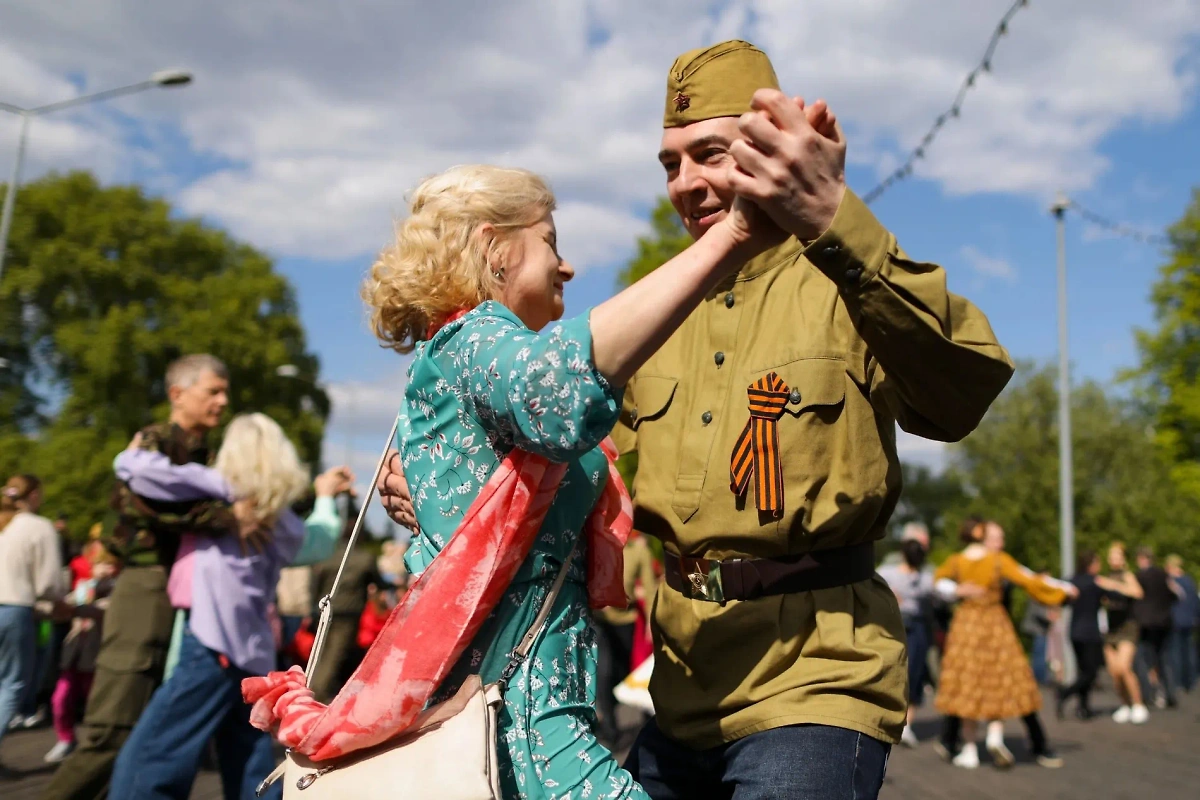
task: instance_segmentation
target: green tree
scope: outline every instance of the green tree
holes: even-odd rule
[[[619,275],[619,286],[626,287],[640,279],[685,250],[693,241],[683,226],[674,208],[667,197],[660,197],[651,213],[651,233],[647,236],[639,237],[637,241],[637,253],[629,262]]]
[[[953,530],[969,513],[996,519],[1006,529],[1008,550],[1021,562],[1036,570],[1059,572],[1058,471],[1058,443],[1056,369],[1025,362],[974,433],[951,449],[951,475],[965,486],[964,498],[945,513],[946,530]],[[1198,505],[1170,480],[1170,465],[1155,444],[1151,421],[1138,406],[1111,396],[1098,384],[1088,380],[1072,390],[1074,506],[1077,548],[1101,549],[1114,539],[1184,553],[1193,564],[1200,558],[1200,543],[1192,533]]]
[[[937,472],[925,465],[902,463],[903,489],[900,500],[889,524],[894,535],[898,535],[905,524],[912,522],[921,522],[930,530],[931,548],[944,549],[955,542],[955,531],[946,529],[946,514],[953,509],[960,507],[966,500],[965,490],[959,475],[949,471]]]
[[[315,384],[319,363],[307,348],[292,289],[263,254],[198,221],[176,218],[166,202],[146,196],[138,186],[101,187],[88,173],[43,178],[20,188],[0,291],[0,356],[8,362],[0,377],[0,472],[30,471],[40,475],[46,485],[46,513],[69,513],[77,531],[102,515],[112,481],[111,460],[139,427],[168,415],[163,376],[169,361],[189,352],[209,352],[223,359],[231,369],[231,411],[261,410],[281,423],[307,461],[317,465],[329,400]],[[279,377],[275,370],[286,363],[299,367],[299,378]]]
[[[1151,331],[1139,330],[1136,335],[1141,358],[1139,367],[1125,376],[1137,382],[1139,398],[1155,417],[1158,442],[1173,463],[1172,475],[1178,484],[1193,497],[1200,498],[1200,192],[1198,188],[1184,216],[1170,229],[1170,259],[1161,269],[1152,293],[1157,328]]]

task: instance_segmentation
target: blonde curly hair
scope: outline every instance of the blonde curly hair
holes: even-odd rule
[[[536,223],[555,209],[555,198],[544,179],[527,170],[481,165],[456,166],[419,184],[410,197],[410,216],[397,226],[395,241],[378,255],[362,288],[362,297],[369,310],[371,328],[383,346],[401,353],[411,352],[417,343],[426,339],[430,323],[440,322],[459,309],[471,309],[487,299],[497,299],[501,281],[493,274],[510,254],[513,233]],[[484,233],[483,226],[491,225],[490,232]]]
[[[296,450],[281,427],[267,415],[257,412],[235,416],[226,429],[223,442],[213,466],[231,486],[237,499],[253,501],[257,520],[273,524],[281,512],[305,494],[309,485],[308,471],[302,463]]]

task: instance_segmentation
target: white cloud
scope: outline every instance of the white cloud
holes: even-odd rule
[[[960,254],[970,268],[980,277],[986,279],[999,279],[1010,283],[1016,281],[1017,275],[1015,268],[1005,259],[986,255],[974,246],[968,245],[961,248]]]
[[[769,50],[786,89],[827,98],[851,132],[851,158],[885,173],[947,106],[1009,1],[899,0],[734,0],[723,2],[616,0],[417,3],[376,0],[298,6],[285,0],[189,4],[128,0],[10,0],[5,9],[5,41],[0,46],[0,97],[31,105],[86,91],[128,82],[175,64],[196,70],[196,84],[180,91],[148,93],[36,123],[29,172],[64,166],[90,166],[107,179],[172,169],[159,153],[172,126],[217,169],[195,178],[156,181],[189,213],[204,215],[277,254],[322,258],[367,256],[383,244],[409,190],[420,177],[455,163],[486,160],[527,166],[548,175],[560,195],[578,268],[620,261],[638,228],[632,209],[643,207],[663,188],[654,158],[665,71],[675,53],[737,34],[752,37]],[[1036,195],[1089,188],[1109,166],[1098,144],[1119,125],[1160,123],[1182,114],[1195,88],[1200,0],[1171,0],[1133,5],[1115,0],[1077,0],[1022,8],[960,119],[949,125],[917,172],[952,193],[991,191]],[[132,138],[128,118],[150,125]],[[10,119],[0,121],[0,138],[16,131]]]
[[[0,100],[30,106],[136,81],[156,70],[176,66],[194,70],[197,81],[186,89],[148,92],[34,121],[26,177],[53,169],[90,168],[107,181],[138,179],[171,197],[184,212],[207,217],[277,256],[367,258],[385,244],[416,180],[455,163],[485,161],[525,166],[547,175],[558,193],[564,254],[581,270],[620,262],[646,227],[639,214],[663,188],[655,158],[666,71],[677,52],[737,35],[767,48],[786,90],[828,100],[847,128],[851,160],[884,176],[945,110],[1010,0],[725,0],[511,0],[507,2],[384,0],[299,4],[287,1],[165,3],[150,0],[7,0],[0,49]],[[1176,120],[1195,99],[1200,0],[1061,0],[1022,8],[960,117],[947,126],[916,173],[950,193],[1003,192],[1045,200],[1056,190],[1075,192],[1094,186],[1110,166],[1100,146],[1113,130]],[[370,452],[389,425],[403,385],[400,371],[376,383],[337,385],[330,434],[332,455],[348,437],[352,452]],[[983,275],[1012,280],[1008,263],[969,249],[962,255]],[[900,435],[905,457],[943,463],[944,447]],[[17,119],[0,113],[0,154],[15,142]]]

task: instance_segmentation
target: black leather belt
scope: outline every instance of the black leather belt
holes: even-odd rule
[[[691,599],[722,603],[734,600],[752,600],[763,596],[813,591],[846,585],[869,579],[876,572],[873,541],[860,544],[797,555],[766,559],[739,559],[717,560],[679,556],[668,552],[664,554],[666,584]]]

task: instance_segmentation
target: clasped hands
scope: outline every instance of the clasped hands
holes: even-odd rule
[[[733,161],[728,178],[730,187],[737,195],[729,220],[729,227],[738,239],[769,245],[777,243],[789,233],[805,243],[815,240],[830,227],[846,190],[844,170],[846,153],[845,139],[835,116],[822,99],[807,107],[803,98],[790,98],[774,88],[756,91],[751,104],[753,110],[739,117],[738,127],[744,138],[733,142],[729,151]]]

